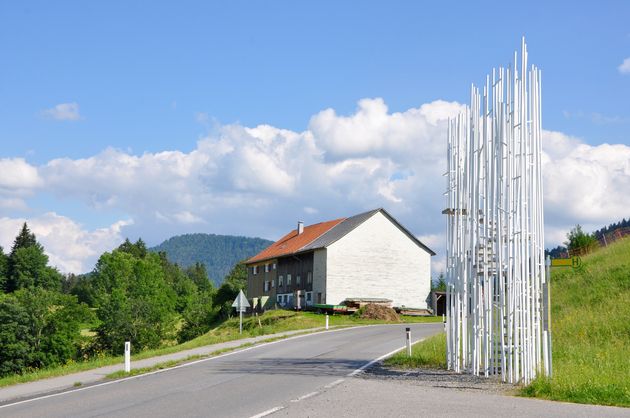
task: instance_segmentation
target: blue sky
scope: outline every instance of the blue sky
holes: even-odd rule
[[[18,220],[32,219],[52,242],[51,213],[69,222],[92,243],[103,227],[110,232],[90,254],[76,255],[77,263],[58,262],[66,268],[88,268],[95,253],[110,246],[122,236],[143,237],[153,245],[173,234],[194,231],[258,235],[273,239],[292,226],[297,216],[313,222],[378,206],[385,206],[420,236],[441,246],[441,223],[416,220],[435,208],[415,204],[398,192],[399,201],[336,193],[358,179],[349,177],[345,185],[304,182],[300,167],[287,172],[282,184],[266,183],[269,192],[254,194],[255,187],[235,173],[231,181],[206,180],[207,163],[199,162],[190,182],[175,183],[172,196],[166,186],[150,195],[163,197],[133,202],[129,195],[137,192],[122,180],[101,193],[105,181],[91,178],[125,161],[147,155],[161,161],[160,151],[179,151],[188,165],[204,140],[245,141],[229,127],[252,128],[265,125],[301,134],[315,130],[314,117],[329,108],[340,118],[358,114],[360,99],[382,99],[390,113],[403,113],[437,101],[467,103],[471,82],[480,83],[493,66],[508,64],[525,34],[532,61],[543,70],[543,128],[594,148],[603,144],[630,145],[630,71],[621,66],[630,55],[630,3],[622,1],[596,2],[528,2],[512,8],[497,2],[332,2],[259,1],[243,2],[23,2],[0,4],[0,53],[4,60],[0,72],[0,159],[23,162],[37,172],[31,182],[15,174],[11,185],[0,186],[0,217],[6,221],[1,246],[11,241],[10,232]],[[569,225],[579,222],[595,227],[617,220],[621,211],[600,209],[563,218],[552,211],[548,230],[558,231],[547,241],[556,243]],[[420,174],[420,170],[391,157],[393,181]],[[613,164],[622,177],[607,173],[607,188],[625,187],[629,169],[620,162]],[[129,172],[146,176],[147,187],[168,177],[168,170],[153,167]],[[214,163],[227,172],[236,173],[238,164],[230,159]],[[292,188],[307,185],[327,198],[318,199]],[[79,170],[79,161],[92,158],[101,162]],[[205,199],[195,200],[202,192],[200,183],[213,190]],[[383,158],[376,149],[360,158]],[[172,199],[185,199],[188,205],[172,207]],[[184,197],[174,193],[195,183]],[[327,162],[340,164],[345,157],[339,155]],[[611,166],[610,161],[598,160],[599,166]],[[73,235],[79,247],[87,244]],[[433,141],[441,140],[438,128]],[[588,202],[570,201],[577,206]]]

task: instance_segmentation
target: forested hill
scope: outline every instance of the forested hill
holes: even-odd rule
[[[155,252],[162,251],[166,253],[169,260],[183,267],[187,267],[199,262],[205,264],[209,276],[215,284],[219,285],[235,264],[256,254],[271,244],[273,241],[258,238],[197,233],[177,236],[170,238],[159,245],[149,249]]]

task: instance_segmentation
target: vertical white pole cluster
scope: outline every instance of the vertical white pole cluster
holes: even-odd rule
[[[470,104],[456,119],[449,121],[448,135],[447,206],[443,213],[447,215],[447,362],[449,368],[458,372],[466,371],[478,375],[500,375],[504,381],[529,383],[539,373],[549,373],[551,367],[549,322],[543,314],[547,312],[545,263],[544,254],[543,203],[541,162],[541,73],[535,66],[527,67],[527,49],[523,38],[520,64],[515,52],[514,67],[493,69],[482,90],[472,86]]]

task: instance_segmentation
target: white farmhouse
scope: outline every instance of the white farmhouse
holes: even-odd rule
[[[431,286],[430,257],[436,254],[418,239],[383,209],[376,209],[362,214],[306,226],[299,222],[297,228],[246,262],[248,269],[247,297],[255,302],[267,306],[295,306],[299,303],[301,307],[316,304],[327,304],[338,305],[349,299],[390,299],[394,307],[426,309]]]

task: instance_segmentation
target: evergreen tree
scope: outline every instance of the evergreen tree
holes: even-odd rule
[[[213,289],[213,285],[211,281],[208,277],[208,274],[205,265],[202,263],[197,262],[192,266],[188,267],[185,271],[188,276],[197,286],[200,291],[205,291]]]
[[[33,246],[38,245],[35,235],[30,231],[26,222],[22,225],[22,228],[17,236],[14,241],[10,256],[12,257],[18,249],[23,248],[27,248]]]
[[[437,281],[434,282],[432,290],[435,291],[441,291],[443,292],[447,290],[446,282],[445,279],[444,274],[445,273],[441,272],[438,277]]]
[[[33,287],[40,287],[52,290],[60,290],[63,277],[56,269],[48,266],[48,256],[44,253],[44,249],[37,241],[35,236],[29,229],[25,222],[20,232],[15,239],[7,264],[7,278],[4,291],[11,292],[24,288]]]
[[[138,239],[135,243],[131,243],[128,237],[118,248],[118,250],[132,255],[137,258],[142,258],[146,257],[148,251],[144,242],[142,239]]]
[[[8,278],[8,256],[4,254],[2,246],[0,246],[0,293],[6,291],[6,286]]]

